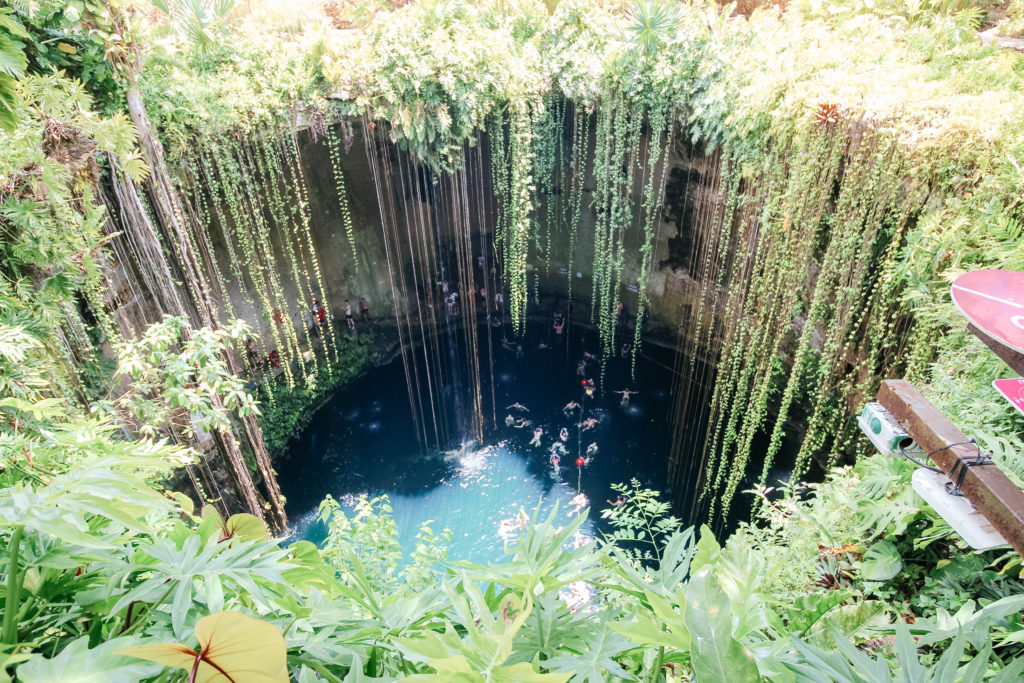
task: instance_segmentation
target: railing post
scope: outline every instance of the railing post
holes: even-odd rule
[[[923,395],[913,384],[905,380],[884,380],[876,398],[926,453],[933,453],[931,460],[947,474],[959,466],[964,470],[960,486],[964,495],[1018,553],[1024,556],[1024,492],[1018,487],[995,465],[967,466],[966,462],[975,462],[979,451],[972,444],[949,446],[969,441],[968,437],[931,403]]]

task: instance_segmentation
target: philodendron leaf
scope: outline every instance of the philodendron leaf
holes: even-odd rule
[[[225,683],[229,682],[264,683],[287,683],[286,648],[283,636],[278,628],[261,620],[235,612],[223,611],[201,618],[196,624],[195,633],[200,645],[198,652],[181,643],[168,643],[137,646],[121,650],[117,653],[191,671],[197,665],[195,681],[199,683]]]
[[[211,504],[203,507],[201,514],[200,534],[206,541],[219,531],[218,542],[233,540],[268,540],[269,537],[265,525],[256,517],[248,513],[240,513],[233,515],[225,521],[217,510]]]
[[[138,640],[130,637],[116,638],[88,649],[89,636],[83,636],[68,644],[57,656],[49,659],[37,655],[17,668],[17,678],[24,683],[51,683],[58,680],[64,683],[131,683],[157,675],[160,669],[153,663],[139,661],[122,655],[124,646]]]
[[[564,655],[545,661],[544,666],[554,672],[573,674],[573,680],[582,683],[601,683],[609,677],[627,678],[628,674],[618,663],[615,658],[634,647],[630,641],[610,630],[606,624],[602,624],[589,632],[581,654]]]
[[[268,535],[266,527],[260,519],[249,513],[238,513],[231,516],[227,521],[224,528],[224,539],[232,538],[242,540],[268,540]]]
[[[862,577],[866,580],[873,581],[886,581],[896,576],[902,568],[902,560],[897,548],[892,542],[883,540],[873,544],[868,548],[860,565]]]
[[[884,602],[875,600],[863,600],[853,604],[842,605],[831,610],[821,617],[809,630],[806,635],[807,641],[822,647],[828,647],[832,641],[831,633],[834,628],[845,638],[854,639],[863,631],[871,631],[872,627],[878,628],[886,626],[888,622]]]
[[[760,681],[759,671],[750,652],[732,636],[732,616],[730,599],[715,577],[712,571],[713,565],[705,565],[691,578],[685,591],[686,604],[683,617],[690,636],[690,653],[697,681],[726,681],[733,683],[755,682]]]

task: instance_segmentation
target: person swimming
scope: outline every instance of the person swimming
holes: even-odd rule
[[[582,377],[586,377],[587,367],[585,361],[580,361],[577,366],[576,372],[578,376]]]
[[[567,455],[568,451],[562,442],[554,442],[550,449],[552,455],[560,454],[561,455]]]
[[[569,434],[567,428],[563,427],[560,431],[559,436],[560,440],[564,442],[568,440]]]
[[[524,412],[529,412],[529,409],[517,402],[511,405],[506,407],[506,409],[513,410]]]
[[[532,422],[528,420],[520,418],[515,423],[513,426],[518,429],[522,429],[531,426]]]
[[[586,455],[589,457],[595,456],[598,451],[598,447],[596,442],[591,442],[593,443],[589,444],[586,450]]]
[[[578,425],[581,427],[582,431],[586,431],[590,429],[595,428],[599,421],[595,418],[588,418]]]
[[[505,424],[507,427],[512,426],[513,426],[516,421],[516,418],[510,414],[506,416],[505,420]]]
[[[529,443],[530,447],[531,446],[537,447],[541,445],[541,438],[543,434],[543,429],[540,427],[535,428],[533,433],[533,437]]]
[[[617,391],[613,393],[622,394],[621,406],[628,406],[630,401],[630,396],[635,395],[639,393],[638,391],[632,391],[628,389]]]
[[[569,514],[578,514],[581,510],[589,505],[589,500],[583,493],[579,493],[575,497],[571,499],[567,508],[570,511]]]
[[[571,415],[574,411],[579,410],[581,406],[578,402],[572,401],[563,406],[563,412],[567,417]]]

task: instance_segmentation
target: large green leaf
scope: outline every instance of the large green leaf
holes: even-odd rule
[[[70,642],[55,658],[47,659],[40,656],[22,664],[17,669],[18,679],[24,683],[53,683],[57,681],[64,683],[132,683],[158,674],[162,667],[158,664],[142,661],[115,653],[127,646],[137,643],[137,639],[128,637],[116,638],[89,649],[88,644],[89,638],[84,636]]]
[[[573,674],[573,681],[592,683],[603,683],[608,676],[619,677],[628,677],[628,673],[615,661],[615,657],[635,647],[630,641],[609,629],[607,624],[602,624],[591,629],[579,655],[562,655],[544,663],[551,671]]]
[[[684,615],[684,620],[691,639],[691,658],[698,681],[726,681],[733,683],[755,682],[760,680],[758,669],[750,652],[732,636],[733,618],[729,597],[714,576],[711,565],[704,565],[690,580],[685,592],[686,601]]]
[[[557,594],[553,591],[543,594],[535,599],[533,609],[515,642],[511,661],[532,661],[539,656],[541,661],[557,657],[560,650],[582,651],[585,634]]]
[[[868,630],[872,627],[881,628],[888,624],[884,603],[876,600],[863,600],[853,604],[838,606],[825,614],[809,629],[806,636],[808,641],[817,645],[824,647],[831,643],[833,630],[838,631],[843,637],[852,639],[864,630]]]
[[[874,581],[886,581],[895,577],[902,568],[902,560],[897,548],[892,542],[884,540],[872,544],[865,553],[860,566],[862,576],[865,580]]]
[[[706,565],[714,562],[718,557],[721,551],[721,547],[717,541],[711,529],[706,524],[701,526],[699,538],[697,544],[697,551],[690,563],[690,567],[694,572]]]

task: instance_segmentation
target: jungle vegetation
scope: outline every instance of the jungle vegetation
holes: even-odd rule
[[[1008,370],[968,333],[948,297],[949,280],[974,267],[1024,268],[1024,60],[1015,52],[980,45],[975,32],[995,20],[1004,34],[1020,31],[1020,2],[804,0],[737,11],[736,4],[565,0],[558,2],[277,3],[222,0],[7,0],[0,9],[0,577],[4,597],[0,648],[5,674],[22,681],[260,680],[670,681],[1015,681],[1024,676],[1021,560],[1007,548],[973,553],[909,488],[910,463],[870,456],[850,419],[886,376],[910,377],[1018,483],[1024,479],[1020,416],[990,398],[989,384]],[[537,287],[531,274],[556,239],[574,242],[581,210],[596,212],[590,299],[606,356],[614,349],[617,302],[626,283],[638,282],[636,316],[642,315],[672,145],[684,140],[712,160],[707,208],[694,226],[699,306],[680,333],[686,348],[710,350],[717,360],[700,481],[706,513],[723,517],[739,494],[759,500],[751,519],[726,538],[682,523],[657,493],[624,483],[625,505],[602,511],[615,533],[573,548],[582,516],[559,511],[526,525],[505,559],[481,568],[447,557],[444,531],[423,527],[413,556],[402,557],[386,499],[364,500],[350,511],[328,498],[320,508],[331,533],[323,546],[279,541],[287,522],[271,455],[296,429],[303,408],[365,365],[367,353],[325,318],[318,334],[288,323],[328,290],[311,223],[298,127],[327,144],[345,247],[360,257],[341,161],[351,124],[379,132],[436,175],[458,172],[470,148],[486,145],[499,206],[497,238],[512,324],[520,330]],[[792,482],[778,491],[764,488],[787,421],[798,412],[807,423]],[[813,459],[831,470],[822,484],[798,484]],[[691,466],[675,455],[666,484],[674,485]],[[565,598],[582,585],[595,595],[586,605]],[[225,292],[240,290],[248,323]],[[232,250],[226,266],[218,264],[212,244]],[[280,369],[268,368],[267,350],[279,353]],[[245,382],[266,378],[256,398]]]

